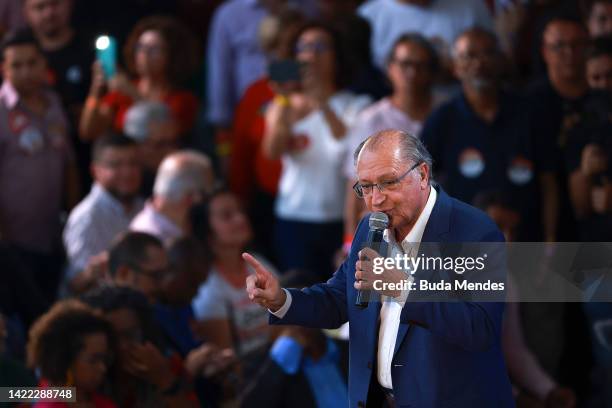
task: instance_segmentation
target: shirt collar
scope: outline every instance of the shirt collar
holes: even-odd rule
[[[6,107],[10,110],[14,109],[19,101],[19,94],[10,82],[6,80],[4,80],[0,89],[0,98],[4,103]]]
[[[20,102],[20,97],[18,92],[10,82],[6,80],[4,80],[0,89],[0,100],[4,102],[5,107],[12,111]],[[42,90],[41,95],[48,103],[50,109],[52,106],[54,101],[50,90],[46,88]],[[49,112],[49,110],[46,111]]]
[[[432,186],[430,186],[430,192],[426,204],[414,225],[410,231],[402,241],[401,245],[406,253],[412,246],[411,243],[420,243],[437,198],[437,194],[436,189]],[[389,228],[384,231],[383,239],[391,244],[395,243],[394,235]]]

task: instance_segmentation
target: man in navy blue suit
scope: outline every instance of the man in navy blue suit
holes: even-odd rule
[[[369,248],[361,249],[368,238],[368,216],[359,225],[348,258],[329,281],[301,290],[281,288],[277,279],[249,254],[242,256],[257,272],[247,278],[247,292],[253,301],[270,310],[270,323],[336,328],[349,320],[350,337],[349,407],[375,407],[388,406],[425,408],[510,407],[514,406],[500,344],[503,302],[479,302],[407,301],[403,292],[382,290],[380,302],[370,302],[365,309],[354,306],[358,290],[372,290],[375,278],[387,283],[398,283],[407,277],[406,272],[393,268],[384,269],[382,274],[374,274],[372,258],[377,255]],[[442,189],[431,184],[431,157],[419,139],[402,131],[388,130],[373,135],[360,145],[355,156],[358,179],[355,190],[365,201],[368,211],[385,213],[390,220],[385,235],[387,256],[403,255],[416,256],[414,243],[504,242],[503,236],[493,222],[484,213],[447,195]]]

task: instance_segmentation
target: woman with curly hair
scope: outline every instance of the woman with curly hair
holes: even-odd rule
[[[104,286],[87,293],[82,297],[82,301],[102,313],[112,326],[117,338],[117,351],[116,370],[112,385],[112,394],[121,407],[139,407],[154,408],[168,407],[195,408],[198,404],[198,399],[192,388],[192,379],[184,369],[182,359],[169,347],[164,344],[159,328],[154,321],[148,300],[142,293],[130,288],[121,286]]]
[[[34,323],[30,330],[27,351],[28,365],[41,373],[41,387],[76,387],[76,403],[69,406],[78,407],[112,408],[116,406],[112,401],[97,392],[106,379],[114,353],[114,337],[111,325],[87,306],[75,300],[65,300],[57,303]],[[70,405],[55,402],[38,402],[34,406],[38,408],[54,407],[58,408]]]
[[[123,73],[118,74],[107,82],[100,64],[94,63],[91,89],[80,120],[80,137],[85,140],[94,140],[108,130],[123,131],[126,117],[131,107],[141,106],[164,105],[168,108],[171,118],[167,126],[151,126],[149,138],[160,139],[159,143],[172,144],[178,143],[178,138],[189,132],[193,126],[198,108],[198,101],[191,92],[179,88],[197,68],[198,60],[197,43],[193,34],[188,31],[174,18],[163,16],[151,16],[143,19],[135,26],[127,40],[124,50],[124,56],[129,74],[134,78],[133,82]],[[105,94],[106,87],[110,91]]]

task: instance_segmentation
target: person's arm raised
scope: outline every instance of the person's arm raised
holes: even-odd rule
[[[256,259],[251,255],[247,253],[243,253],[243,259],[254,269],[255,274],[248,276],[246,280],[246,289],[250,300],[268,309],[272,312],[278,311],[285,303],[287,299],[287,294],[280,286],[278,279],[269,271]]]
[[[264,154],[268,159],[277,160],[281,158],[283,154],[289,151],[291,136],[292,138],[292,127],[291,116],[292,110],[290,98],[292,85],[286,84],[270,83],[275,92],[276,96],[268,106],[265,115],[265,130],[261,148]]]

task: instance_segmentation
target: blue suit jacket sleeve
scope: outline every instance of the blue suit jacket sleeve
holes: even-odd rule
[[[361,243],[367,235],[368,217],[364,217],[358,226],[350,253],[346,260],[327,282],[315,285],[301,290],[295,289],[287,289],[291,292],[292,303],[286,315],[282,319],[270,314],[270,324],[284,324],[333,329],[339,327],[348,321],[347,300],[347,290],[354,290],[352,286],[353,279],[347,280],[347,276],[352,276],[360,247]],[[346,286],[350,284],[350,289]]]
[[[417,301],[408,302],[404,305],[400,319],[401,323],[414,324],[426,328],[435,334],[442,337],[447,341],[469,351],[483,351],[489,349],[500,341],[502,320],[504,308],[504,304],[500,302],[434,302]],[[489,258],[491,268],[504,272],[505,254],[504,250],[498,250],[494,257]],[[483,242],[504,242],[504,236],[496,229],[484,235],[479,241]]]
[[[346,284],[347,260],[342,265],[327,282],[315,285],[301,290],[295,289],[288,289],[291,293],[292,299],[292,303],[286,315],[281,319],[277,318],[276,316],[270,315],[270,324],[280,324],[297,325],[309,327],[333,329],[339,327],[348,320],[346,304]]]

